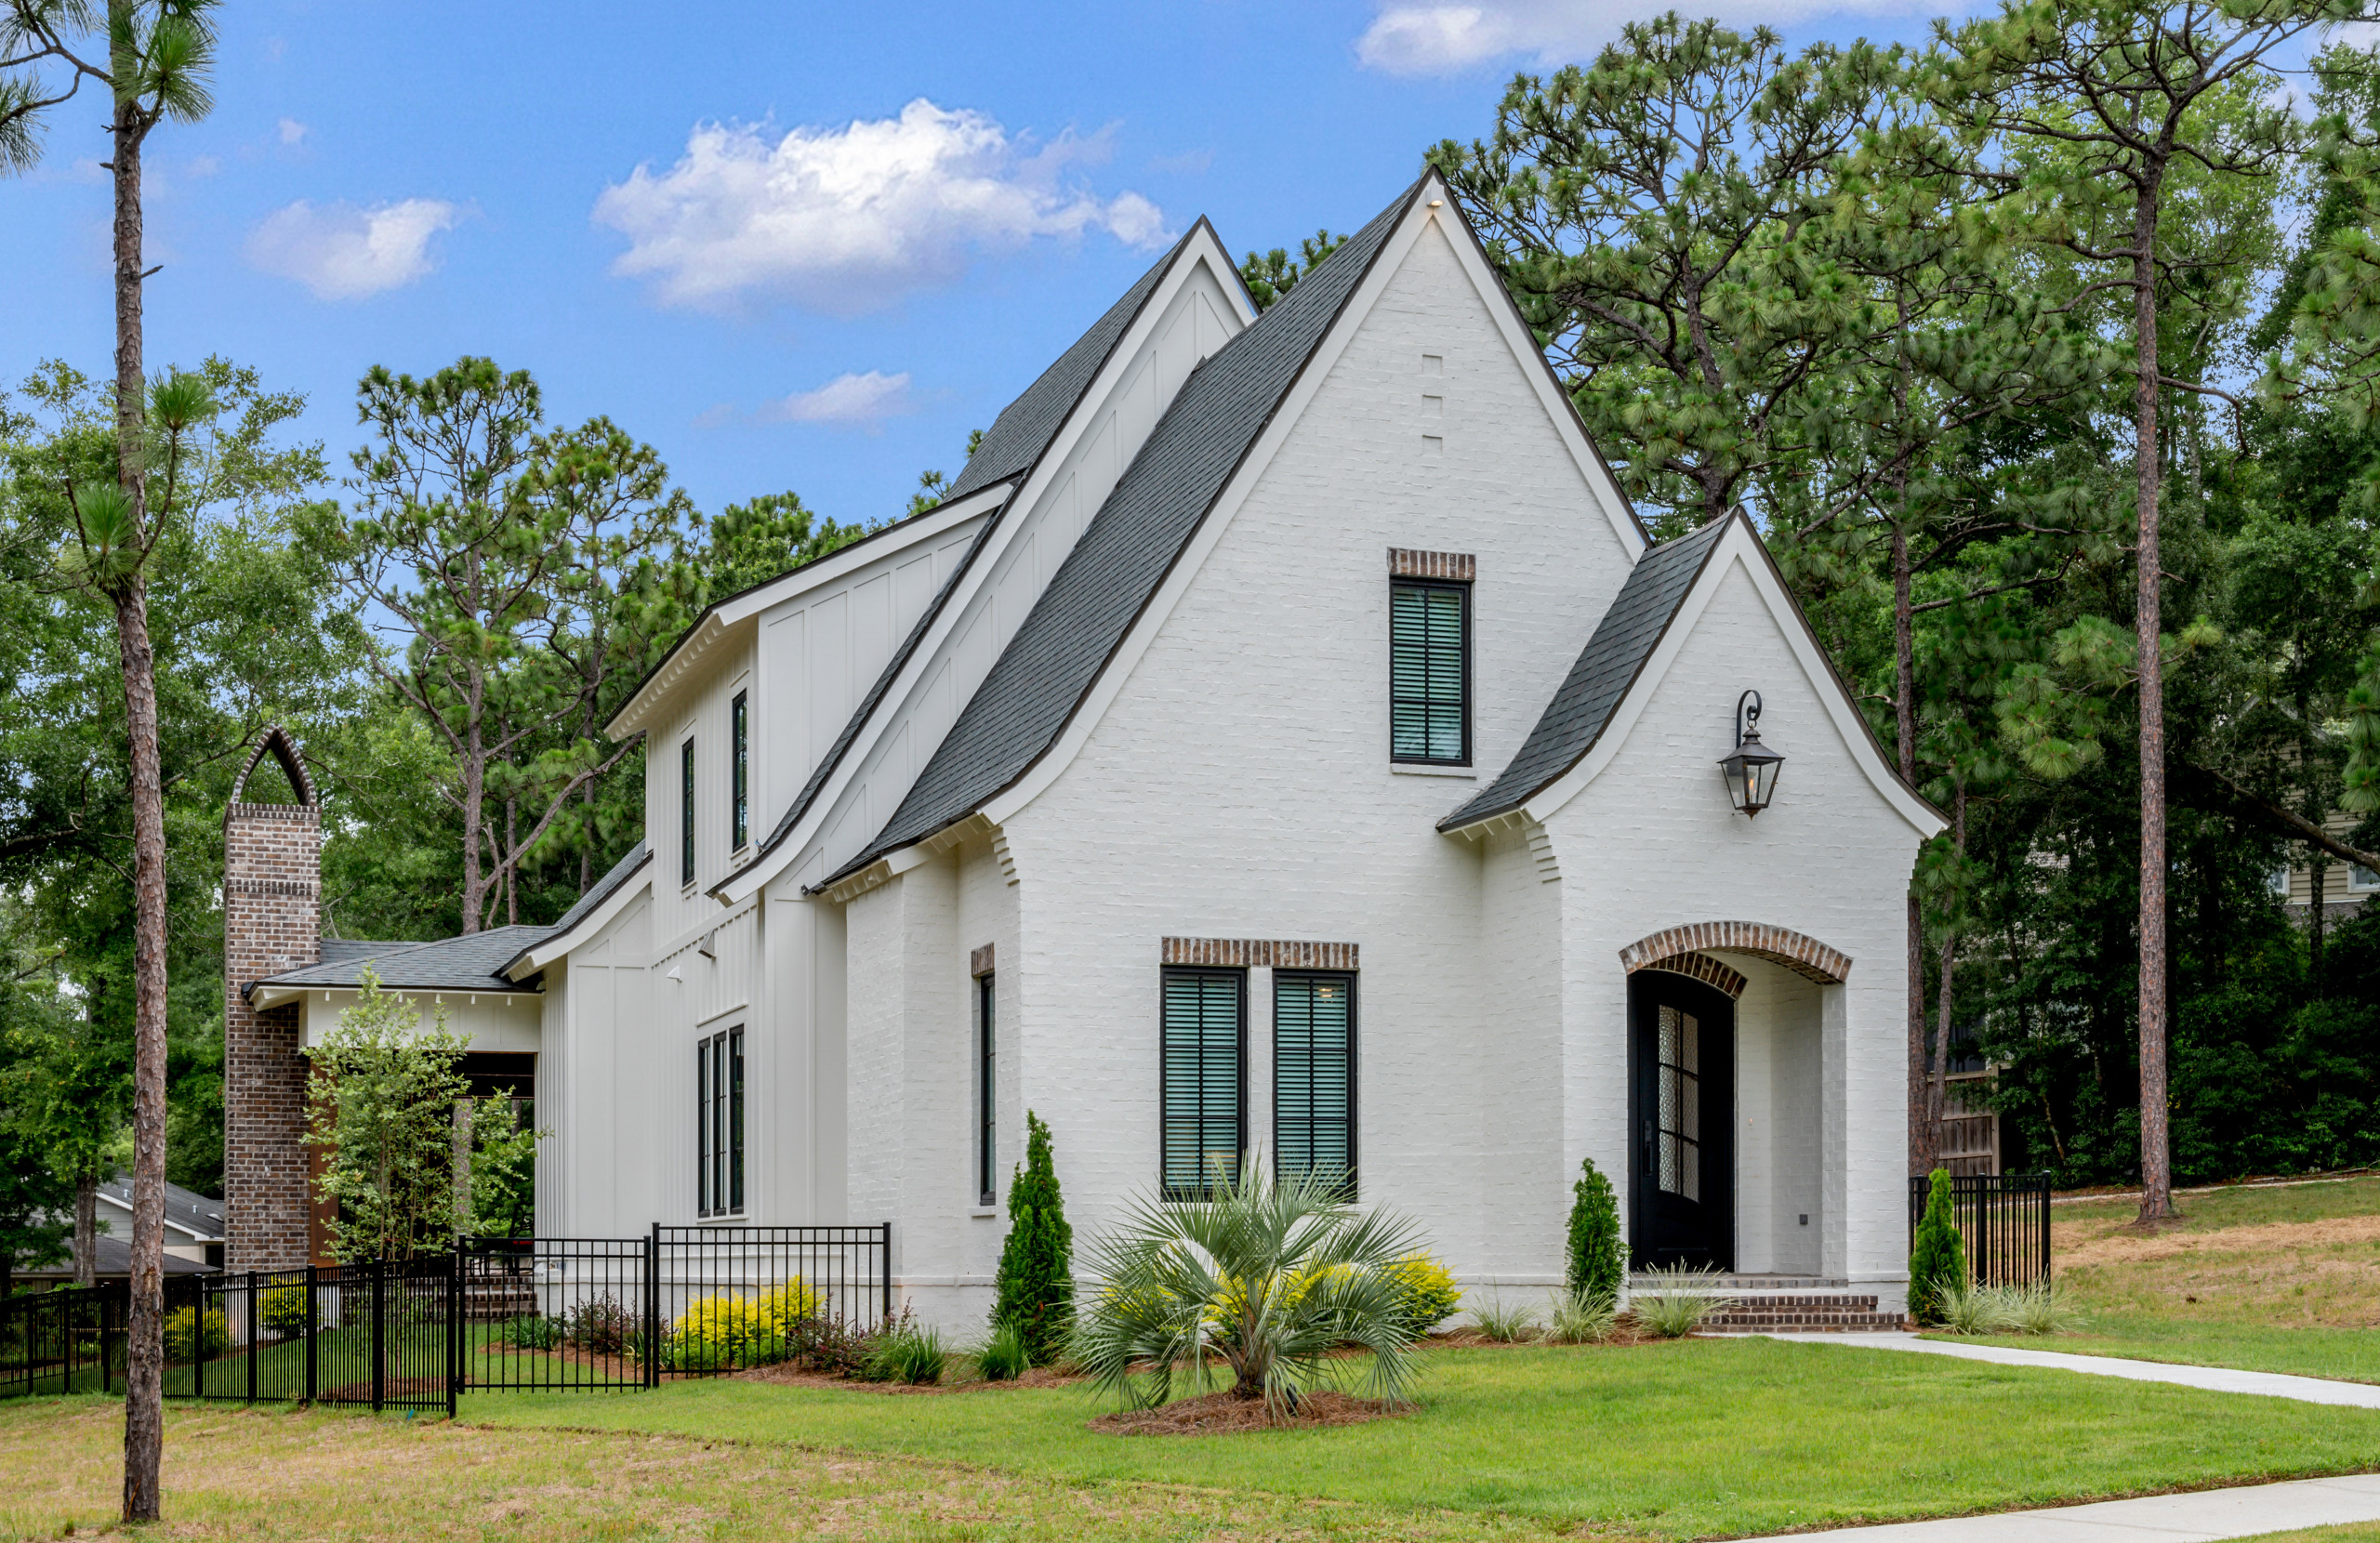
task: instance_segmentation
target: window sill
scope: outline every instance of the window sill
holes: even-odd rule
[[[998,1208],[995,1206],[972,1207],[969,1212],[970,1217],[975,1219],[996,1219],[999,1214]]]
[[[1479,772],[1475,767],[1415,763],[1391,762],[1389,769],[1393,774],[1449,778],[1463,780],[1478,780]]]

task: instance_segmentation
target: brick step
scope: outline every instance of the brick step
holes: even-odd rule
[[[1715,1316],[1704,1322],[1703,1332],[1720,1334],[1899,1332],[1909,1328],[1907,1321],[1885,1313],[1823,1316],[1816,1315],[1807,1318],[1746,1319]]]

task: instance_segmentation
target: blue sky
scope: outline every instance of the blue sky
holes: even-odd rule
[[[356,0],[228,0],[212,117],[159,130],[150,149],[150,365],[225,353],[311,400],[304,429],[345,466],[355,379],[374,363],[419,374],[472,352],[535,372],[557,420],[605,414],[658,448],[702,508],[789,488],[824,514],[852,521],[897,512],[924,467],[957,472],[968,429],[984,426],[1179,231],[1204,213],[1235,253],[1360,223],[1414,175],[1427,143],[1482,132],[1512,69],[1586,56],[1625,19],[1660,8],[1636,0],[1119,5],[504,4]],[[43,167],[0,194],[0,375],[12,381],[53,355],[104,374],[111,346],[99,103],[87,95],[55,118]],[[1778,24],[1792,37],[1921,37],[1931,3],[1724,0],[1723,20]]]

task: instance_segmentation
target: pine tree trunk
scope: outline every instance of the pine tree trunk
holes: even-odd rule
[[[1925,1111],[1929,1147],[1929,1162],[1939,1163],[1947,1102],[1947,1070],[1953,1019],[1953,976],[1958,949],[1957,930],[1946,923],[1938,953],[1938,1009],[1933,1050],[1931,1075],[1926,1088]],[[1954,766],[1952,824],[1954,860],[1963,862],[1966,842],[1967,800],[1963,778],[1958,776]]]
[[[1925,1011],[1923,958],[1924,930],[1921,903],[1912,887],[1906,899],[1907,1044],[1907,1134],[1909,1171],[1912,1176],[1930,1173],[1935,1154],[1932,1125],[1928,1119],[1924,1050]],[[1894,589],[1897,743],[1898,768],[1903,780],[1915,785],[1915,719],[1914,700],[1912,579],[1906,527],[1897,521],[1893,528],[1891,547]]]
[[[96,1241],[99,1175],[95,1170],[86,1169],[76,1175],[73,1206],[73,1258],[75,1286],[87,1288],[97,1286]]]
[[[135,888],[135,1014],[134,1127],[123,1520],[152,1522],[160,1515],[162,1437],[163,1209],[165,1130],[166,1016],[165,840],[153,653],[147,623],[144,581],[137,569],[112,589],[125,695]],[[118,481],[130,501],[134,531],[147,534],[142,287],[141,142],[147,128],[135,100],[120,99],[113,114],[112,172]],[[128,0],[112,0],[109,12],[129,36]],[[119,74],[132,67],[129,59],[117,59]]]
[[[2161,165],[2152,165],[2135,201],[2133,280],[2137,364],[2136,429],[2137,539],[2136,659],[2139,696],[2140,825],[2138,1017],[2140,1079],[2139,1120],[2143,1187],[2138,1220],[2150,1224],[2175,1215],[2171,1193],[2167,1049],[2166,821],[2161,633],[2162,629],[2159,424],[2160,399],[2155,274]]]

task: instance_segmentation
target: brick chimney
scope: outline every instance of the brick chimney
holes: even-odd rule
[[[257,980],[320,962],[320,814],[313,787],[289,735],[277,725],[267,730],[234,785],[226,811],[223,909],[225,960],[225,1268],[237,1271],[303,1268],[310,1257],[310,1153],[305,1141],[306,1062],[301,1052],[298,1008],[293,1002],[259,1013],[249,1007],[242,989]],[[295,803],[245,802],[248,781],[271,753],[298,798]]]

